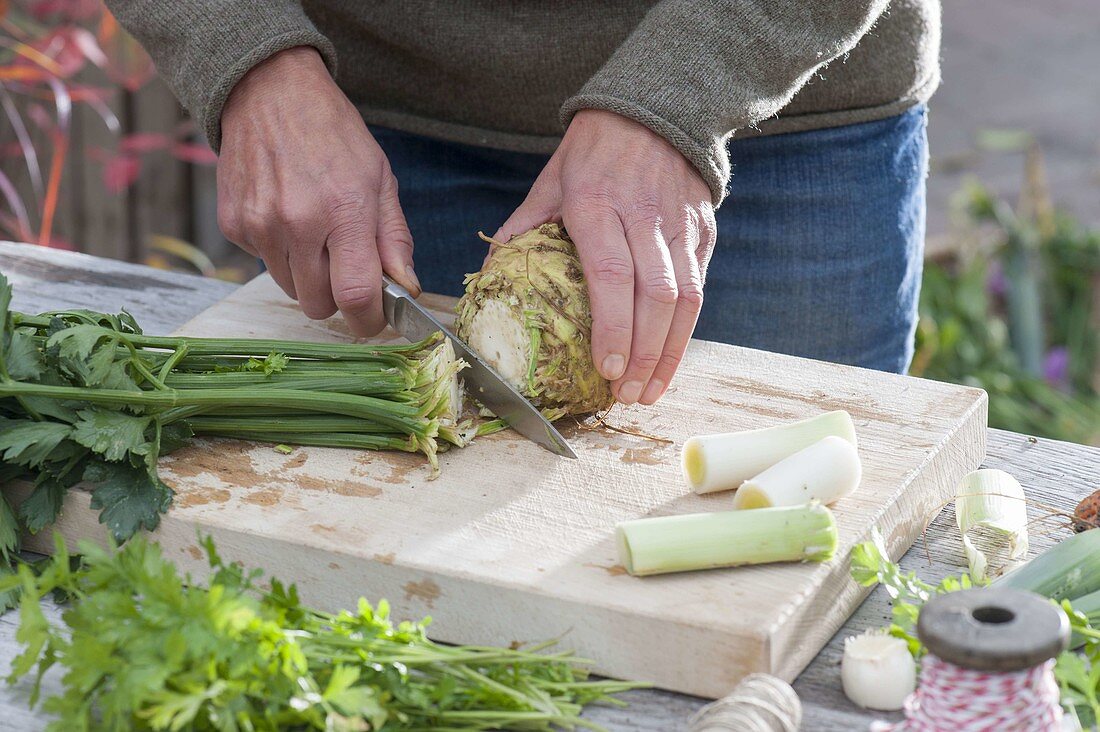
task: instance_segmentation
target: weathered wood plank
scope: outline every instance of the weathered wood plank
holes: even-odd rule
[[[29,292],[17,293],[18,307],[30,311],[79,306],[110,310],[126,303],[154,333],[167,333],[232,290],[232,285],[23,245],[0,243],[0,272],[18,271]],[[1092,490],[1100,487],[1100,449],[1043,440],[1031,444],[1025,436],[990,429],[986,465],[1007,470],[1019,478],[1031,500],[1067,511]],[[854,708],[840,693],[838,664],[844,637],[883,623],[889,614],[886,593],[875,591],[794,684],[806,709],[804,730],[835,732],[864,729],[875,716]],[[683,729],[687,717],[704,701],[681,695],[652,691],[629,694],[630,707],[623,709],[592,709],[586,716],[607,725],[614,732],[665,732]],[[901,564],[932,581],[958,570],[965,564],[952,512],[948,508],[930,525],[926,542],[920,542],[907,553]],[[45,728],[46,718],[26,711],[27,686],[11,688],[0,686],[0,730],[31,732]],[[0,617],[0,668],[20,650],[13,637],[18,618],[11,613]],[[1032,528],[1033,554],[1068,534],[1053,521]],[[75,278],[89,271],[98,279],[68,282],[52,272],[67,272]],[[45,694],[57,691],[59,675],[55,669],[46,677]],[[167,309],[157,307],[162,298],[168,304],[176,297],[184,300]],[[130,284],[140,303],[129,306]],[[186,295],[173,287],[182,284],[188,285]],[[1031,515],[1038,517],[1042,512],[1036,508]]]
[[[216,302],[236,289],[237,285],[213,279],[151,268],[87,255],[10,242],[0,242],[0,270],[14,283],[14,309],[34,313],[52,309],[85,308],[114,312],[126,307],[151,334],[166,334],[196,314],[196,305]]]

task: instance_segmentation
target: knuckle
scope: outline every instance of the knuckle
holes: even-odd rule
[[[659,358],[658,367],[670,373],[675,372],[681,363],[682,358],[682,354],[666,353]]]
[[[261,237],[267,232],[270,218],[265,211],[254,205],[246,205],[239,211],[239,224],[243,237],[247,239],[257,237]]]
[[[676,303],[679,295],[675,282],[664,271],[648,275],[641,284],[641,293],[644,298],[659,305],[672,305]]]
[[[219,206],[217,216],[217,220],[219,228],[228,240],[237,243],[242,243],[244,239],[243,235],[244,233],[239,217],[235,211],[226,206]]]
[[[334,293],[335,304],[342,312],[365,313],[372,311],[378,299],[377,289],[365,285],[342,287]]]
[[[305,315],[312,320],[323,320],[333,315],[336,311],[335,305],[331,303],[312,301],[301,301],[300,305]]]
[[[630,336],[631,334],[631,327],[625,323],[620,321],[607,322],[599,321],[593,327],[593,332],[605,338],[615,340]]]
[[[659,222],[662,218],[662,202],[660,198],[656,193],[650,192],[638,194],[634,197],[628,208],[627,213],[636,220],[648,222]]]
[[[635,354],[631,357],[632,366],[639,371],[652,372],[656,367],[660,361],[661,357],[660,353],[646,352]]]
[[[595,264],[594,271],[594,279],[605,285],[621,287],[632,284],[633,280],[633,264],[627,257],[613,255],[609,255],[600,258]]]
[[[278,227],[284,230],[295,232],[308,228],[313,218],[308,210],[295,203],[283,201],[275,205],[270,218]]]
[[[703,303],[703,287],[697,282],[693,281],[679,289],[678,302],[680,304],[691,313],[696,314],[700,311]]]
[[[597,183],[588,183],[580,185],[570,193],[570,200],[577,211],[583,213],[590,213],[606,211],[615,208],[616,198],[610,187]]]
[[[367,209],[368,197],[368,192],[363,190],[342,190],[330,193],[326,197],[325,209],[328,216],[335,224],[339,225],[362,220]]]

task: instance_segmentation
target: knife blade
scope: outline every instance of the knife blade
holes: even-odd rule
[[[416,342],[440,330],[453,346],[457,356],[469,365],[461,372],[467,391],[495,415],[523,436],[555,454],[575,459],[578,455],[553,425],[525,398],[507,382],[489,365],[415,300],[405,288],[384,276],[383,299],[384,314],[389,325],[409,341]]]

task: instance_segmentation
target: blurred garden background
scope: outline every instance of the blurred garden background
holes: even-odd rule
[[[928,254],[913,374],[979,386],[990,392],[990,425],[1041,436],[1100,445],[1100,86],[1094,78],[1100,63],[1100,9],[1095,0],[944,0],[943,84],[931,104]],[[0,0],[0,237],[242,281],[257,273],[255,262],[224,240],[216,226],[214,156],[156,75],[147,57],[96,0]]]

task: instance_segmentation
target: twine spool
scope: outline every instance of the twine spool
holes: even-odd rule
[[[802,710],[800,700],[791,686],[781,679],[763,673],[755,673],[747,676],[736,686],[731,694],[702,708],[689,720],[689,732],[797,732],[801,723]]]
[[[872,732],[1059,732],[1062,728],[1062,709],[1059,702],[1059,689],[1053,675],[1054,658],[1067,647],[1069,638],[1068,617],[1047,600],[1033,593],[1006,589],[975,589],[946,594],[930,600],[921,610],[916,632],[929,652],[922,661],[918,689],[905,701],[905,721],[895,724],[876,722],[871,727]]]

